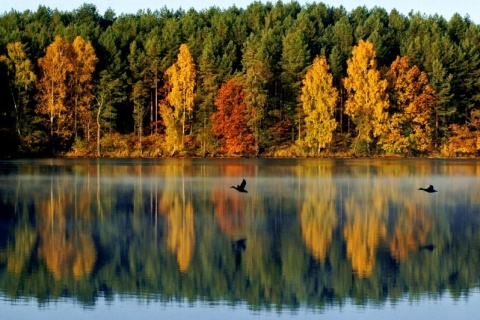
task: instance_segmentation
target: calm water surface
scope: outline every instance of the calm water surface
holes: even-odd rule
[[[86,317],[128,319],[142,317],[181,319],[194,317],[200,319],[290,318],[315,319],[325,315],[330,319],[403,319],[409,317],[472,319],[480,313],[480,162],[471,160],[217,160],[191,159],[169,160],[47,160],[0,161],[0,313],[8,319],[82,319]],[[240,193],[229,187],[239,184],[245,177],[247,193]],[[438,192],[430,194],[417,189],[434,185]]]

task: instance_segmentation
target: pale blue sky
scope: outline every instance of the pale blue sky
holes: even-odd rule
[[[181,8],[186,9],[193,8],[199,11],[214,6],[224,9],[229,7],[235,4],[236,7],[243,8],[247,7],[254,0],[188,0],[178,1],[156,0],[41,0],[0,0],[0,13],[14,9],[18,11],[31,10],[35,12],[39,5],[44,5],[53,9],[56,8],[62,11],[70,11],[79,7],[84,3],[91,3],[95,4],[100,14],[103,14],[108,7],[112,8],[118,16],[122,13],[135,13],[139,10],[144,9],[150,9],[153,11],[164,6],[170,9],[176,9]],[[469,14],[471,20],[480,25],[480,0],[325,0],[316,2],[322,2],[328,5],[336,7],[342,5],[349,11],[359,6],[365,5],[368,9],[377,6],[381,7],[389,11],[394,8],[403,14],[407,14],[411,11],[418,12],[429,15],[438,14],[444,17],[448,20],[455,12],[464,17]],[[315,1],[298,0],[299,4],[311,3]],[[284,0],[285,4],[290,0]],[[270,1],[274,3],[277,1]]]

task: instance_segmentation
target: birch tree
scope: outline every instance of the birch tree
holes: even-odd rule
[[[50,133],[50,141],[52,144],[52,152],[55,148],[54,137],[60,143],[71,137],[72,131],[72,119],[71,114],[68,110],[66,101],[67,95],[67,76],[73,69],[72,60],[70,56],[70,49],[69,44],[60,37],[56,37],[55,41],[47,47],[46,55],[38,60],[41,77],[37,87],[39,91],[38,97],[37,112],[42,115],[46,116],[48,120],[48,126]]]
[[[182,131],[181,144],[183,149],[186,128],[187,116],[191,115],[194,106],[196,70],[194,61],[186,44],[182,44],[180,47],[180,51],[177,57],[177,62],[167,69],[166,75],[170,83],[171,89],[168,95],[168,100],[174,111],[174,118],[181,123]]]
[[[345,106],[345,112],[351,119],[356,126],[357,136],[355,140],[353,148],[355,153],[359,151],[360,144],[366,145],[367,152],[370,153],[370,145],[383,131],[387,116],[386,109],[388,108],[387,81],[381,79],[380,73],[377,69],[376,55],[371,42],[360,40],[359,44],[353,48],[352,56],[347,62],[347,77],[343,80],[347,93],[347,100]]]
[[[333,85],[333,77],[329,72],[329,67],[325,56],[317,56],[314,60],[312,66],[308,69],[302,84],[302,93],[300,99],[302,103],[305,116],[305,127],[306,131],[304,140],[307,146],[314,149],[317,154],[331,142],[333,138],[333,133],[337,126],[337,122],[334,117],[334,113],[336,102],[338,97],[338,93],[336,89]]]

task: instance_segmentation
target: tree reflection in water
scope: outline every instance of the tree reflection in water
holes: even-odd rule
[[[39,302],[68,297],[93,305],[99,296],[132,295],[141,298],[223,301],[246,303],[254,308],[274,305],[280,308],[296,308],[301,305],[317,308],[352,300],[358,303],[394,301],[406,296],[436,295],[448,291],[454,296],[461,296],[478,287],[480,272],[480,191],[478,177],[480,166],[476,161],[404,160],[217,160],[184,159],[180,160],[44,160],[0,162],[0,289],[7,297],[35,297]],[[244,176],[249,182],[249,194],[241,194],[229,187]],[[438,193],[431,195],[415,191],[427,181],[442,187]],[[247,238],[240,248],[233,245]]]

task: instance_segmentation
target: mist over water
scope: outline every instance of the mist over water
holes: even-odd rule
[[[337,316],[380,318],[395,310],[419,314],[430,312],[433,304],[441,304],[445,314],[450,311],[467,317],[473,309],[479,311],[480,243],[480,184],[478,180],[480,162],[468,160],[393,160],[309,159],[303,160],[259,159],[69,160],[45,159],[0,161],[0,306],[7,311],[35,316],[40,307],[45,317],[69,309],[69,316],[81,318],[86,309],[93,313],[111,312],[120,304],[127,309],[117,317],[126,320],[130,311],[134,313],[161,310],[184,315],[193,310],[198,317],[208,319],[234,310],[237,315],[317,316],[321,313]],[[246,179],[245,194],[232,189]],[[433,185],[438,192],[430,194],[417,189]]]

